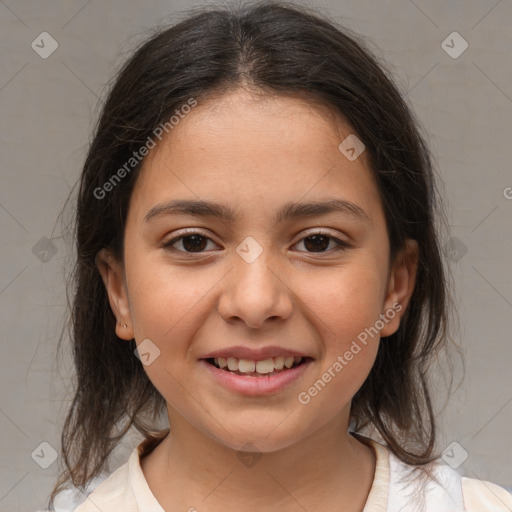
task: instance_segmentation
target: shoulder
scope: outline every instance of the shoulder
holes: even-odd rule
[[[139,512],[139,505],[146,507],[143,509],[153,512],[164,512],[152,494],[145,480],[140,464],[140,458],[153,450],[169,432],[168,428],[161,431],[152,432],[150,437],[143,440],[137,447],[133,449],[126,463],[122,465],[109,476],[97,481],[87,489],[85,493],[81,493],[80,499],[62,509],[55,509],[55,512],[96,512],[100,511],[105,512]]]
[[[502,512],[510,512],[512,509],[512,494],[504,488],[497,484],[487,481],[464,477],[462,477],[462,487],[465,509],[468,512],[481,512],[485,511]]]
[[[126,507],[123,511],[130,512],[137,509],[133,508],[134,502],[130,495],[129,460],[101,482],[89,493],[83,497],[80,503],[72,512],[98,512],[98,508],[111,507],[121,504]],[[136,453],[136,449],[129,458],[131,459]]]
[[[108,478],[108,475],[104,474],[92,479],[83,491],[73,486],[58,493],[55,498],[53,512],[74,512],[79,505],[84,502],[88,495],[92,493],[102,482]],[[49,512],[48,508],[41,511],[37,512]]]
[[[111,474],[103,474],[91,480],[84,490],[74,487],[61,491],[55,498],[53,512],[87,512],[91,511],[98,512],[97,503],[111,503],[114,499],[114,505],[121,492],[128,487],[128,461]],[[45,510],[37,512],[50,512],[46,508]]]
[[[442,460],[437,460],[425,466],[412,466],[405,463],[389,450],[389,487],[388,512],[395,512],[406,510],[423,510],[427,512],[465,512],[460,473],[456,471],[442,462]]]
[[[430,476],[418,467],[405,464],[389,450],[389,489],[388,512],[397,512],[401,510],[412,510],[417,507],[428,512],[512,512],[512,494],[504,488],[494,483],[465,477],[439,459],[423,468],[430,470]]]

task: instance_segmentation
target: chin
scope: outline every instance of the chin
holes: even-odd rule
[[[216,441],[235,451],[241,451],[265,453],[270,453],[279,451],[288,447],[299,441],[300,437],[296,435],[289,435],[284,431],[278,433],[274,427],[268,427],[264,429],[251,427],[241,428],[235,430],[229,427],[227,428],[233,437],[226,437],[224,434],[221,438],[213,436]]]

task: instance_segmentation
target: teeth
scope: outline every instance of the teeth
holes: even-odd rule
[[[251,373],[255,371],[256,364],[255,361],[248,360],[244,359],[240,359],[238,362],[238,369],[240,372],[247,373]]]
[[[289,356],[287,357],[281,356],[273,358],[269,358],[265,360],[257,361],[245,359],[238,359],[233,357],[223,358],[225,357],[214,358],[214,365],[222,369],[227,368],[228,370],[234,372],[246,373],[271,374],[276,371],[280,371],[285,367],[288,369],[301,362],[303,358],[299,356]]]
[[[227,359],[227,365],[229,370],[232,371],[237,371],[238,369],[238,361],[236,358],[230,357],[228,358]]]
[[[265,374],[270,373],[274,371],[274,363],[272,358],[256,362],[256,372],[257,372],[261,374]]]
[[[274,359],[274,366],[276,370],[280,370],[284,367],[284,363],[285,359],[283,356],[279,356],[275,358]]]
[[[286,357],[284,361],[284,366],[285,364],[286,368],[291,368],[294,363],[294,357],[292,356],[288,356],[290,357]]]

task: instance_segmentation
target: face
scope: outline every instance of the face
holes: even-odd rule
[[[380,338],[395,333],[414,287],[415,259],[407,252],[395,262],[389,261],[389,240],[381,201],[364,153],[350,161],[337,147],[352,131],[348,125],[319,108],[294,97],[255,98],[242,90],[214,100],[197,104],[147,157],[132,194],[126,226],[124,262],[115,261],[108,251],[101,251],[98,263],[118,324],[115,330],[120,338],[135,339],[148,364],[143,366],[152,382],[167,401],[169,421],[185,418],[189,426],[234,449],[253,442],[263,453],[285,447],[330,424],[348,423],[351,399],[366,379],[376,356]],[[255,362],[281,356],[304,357],[297,367],[268,376],[233,375],[226,369],[217,369],[204,359],[218,352]],[[172,200],[214,202],[233,216],[208,215],[205,208],[188,211],[166,208]],[[324,203],[337,201],[338,210],[299,208],[304,203]]]

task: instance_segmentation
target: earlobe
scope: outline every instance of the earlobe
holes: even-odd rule
[[[116,334],[120,339],[130,340],[134,337],[133,332],[131,315],[128,298],[124,281],[122,264],[114,255],[111,250],[104,248],[99,251],[95,258],[95,262],[106,289],[112,311],[116,318]]]
[[[417,240],[407,239],[404,249],[398,254],[391,271],[389,278],[387,293],[382,314],[386,316],[387,320],[384,327],[381,331],[381,337],[387,337],[393,334],[398,330],[401,318],[405,312],[415,288],[419,254],[419,248]]]

